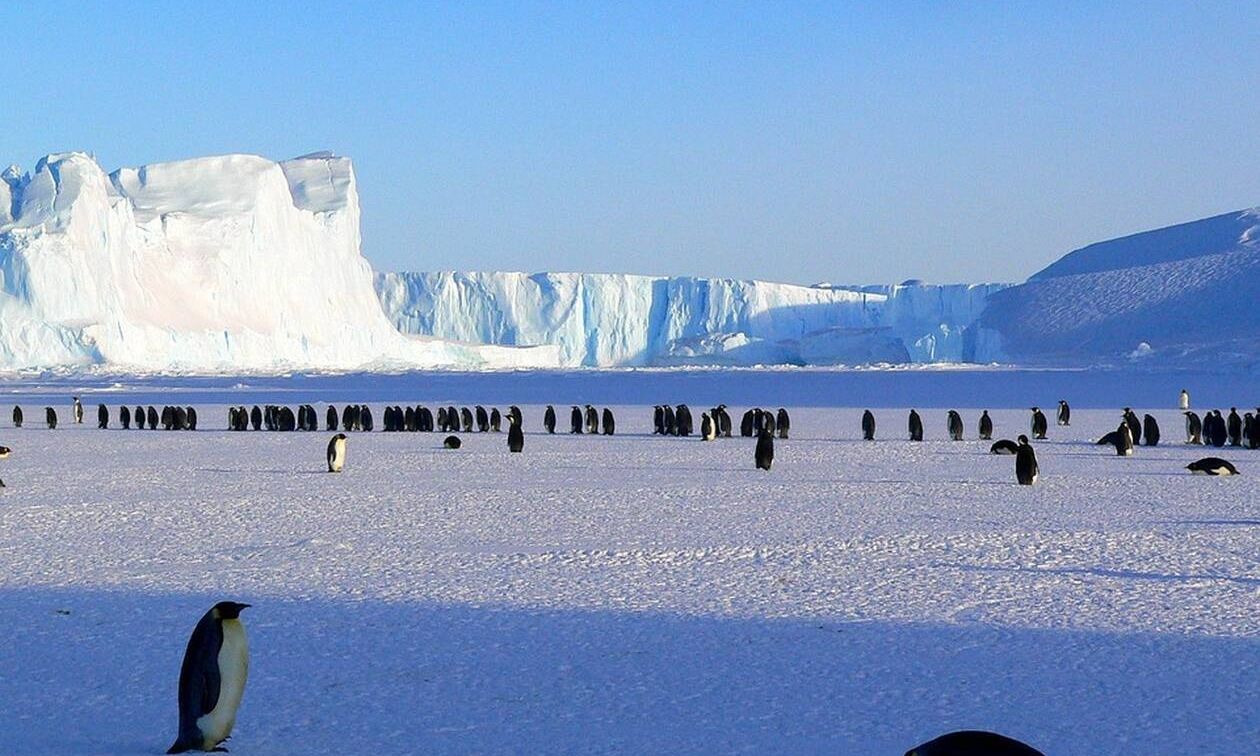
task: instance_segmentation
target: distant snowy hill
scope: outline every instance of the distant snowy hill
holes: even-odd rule
[[[92,158],[80,152],[46,156],[29,175],[11,167],[0,182],[0,369],[105,364],[135,370],[266,371],[301,368],[555,365],[555,348],[527,350],[454,344],[403,336],[386,321],[372,287],[372,269],[360,253],[358,196],[351,161],[324,153],[277,163],[256,156],[231,155],[122,169],[108,176]]]
[[[759,281],[582,273],[436,273],[378,273],[375,283],[385,312],[401,331],[446,339],[508,345],[558,345],[564,364],[594,366],[663,365],[846,364],[971,361],[985,356],[968,327],[978,319],[988,296],[1003,285],[812,287]]]
[[[1042,364],[1107,364],[1137,361],[1172,366],[1193,364],[1232,367],[1260,366],[1260,208],[1231,213],[1090,245],[1070,253],[1030,278],[1025,284],[994,293],[980,320],[981,329],[996,336],[995,348],[1014,362]]]

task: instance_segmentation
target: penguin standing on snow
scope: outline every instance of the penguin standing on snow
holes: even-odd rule
[[[502,420],[502,416],[498,408],[491,408],[490,417],[490,427],[491,431],[497,433],[501,432]]]
[[[1118,435],[1115,441],[1115,446],[1118,456],[1132,456],[1134,451],[1134,440],[1130,426],[1127,422],[1122,422],[1118,429]]]
[[[1185,444],[1201,445],[1203,442],[1203,427],[1202,422],[1197,414],[1192,411],[1184,411],[1185,419],[1186,437]]]
[[[959,413],[955,410],[948,410],[947,423],[947,429],[951,440],[958,441],[963,440],[964,432],[964,428],[962,419]]]
[[[1179,409],[1183,411],[1189,410],[1190,406],[1190,396],[1187,390],[1183,388],[1180,393],[1179,402]]]
[[[583,431],[584,420],[582,410],[574,404],[571,408],[570,434],[581,434]]]
[[[1070,407],[1065,400],[1059,400],[1059,404],[1057,414],[1057,424],[1061,426],[1070,426],[1070,416],[1071,412]]]
[[[520,422],[518,422],[514,416],[509,416],[509,427],[507,439],[509,452],[514,453],[520,453],[523,449],[524,441],[524,437]]]
[[[1032,414],[1031,421],[1031,430],[1033,439],[1042,440],[1046,438],[1048,427],[1048,422],[1046,417],[1039,407],[1031,407]]]
[[[1034,449],[1026,436],[1021,435],[1018,440],[1018,444],[1015,459],[1015,467],[1017,482],[1021,485],[1033,485],[1039,477],[1039,469]]]
[[[50,407],[46,407],[46,423],[49,429],[56,429],[58,420],[57,415],[54,408]]]
[[[196,625],[187,646],[180,673],[178,698],[179,710],[179,728],[177,738],[166,753],[171,754],[195,750],[227,750],[218,746],[230,736],[248,676],[249,658],[248,644],[244,627],[239,618],[241,611],[251,605],[224,600],[211,608]]]
[[[708,413],[702,413],[701,420],[701,439],[704,441],[710,441],[716,438],[715,424]]]
[[[1155,418],[1149,414],[1144,414],[1144,425],[1143,432],[1145,445],[1153,447],[1158,445],[1161,436],[1159,427]]]
[[[329,405],[326,412],[326,431],[334,431],[338,430],[338,413],[334,405]]]
[[[598,434],[599,430],[599,415],[597,411],[593,406],[589,404],[585,406],[585,416],[586,432],[589,434]]]
[[[984,410],[979,420],[978,429],[979,438],[982,440],[991,440],[993,432],[993,423],[986,409]]]
[[[104,429],[108,428],[109,420],[109,410],[105,404],[98,404],[98,429]]]
[[[773,463],[774,455],[774,437],[768,430],[763,429],[758,437],[755,450],[755,461],[757,469],[769,471]]]
[[[556,415],[554,407],[551,405],[547,405],[544,415],[544,428],[548,434],[554,434],[556,425]]]
[[[996,733],[984,731],[959,731],[943,735],[913,748],[906,752],[905,756],[1045,756],[1041,752],[1021,742]]]
[[[613,413],[609,408],[605,407],[602,411],[602,426],[604,435],[615,435],[615,419]]]
[[[1220,476],[1237,475],[1239,474],[1235,466],[1229,462],[1223,459],[1214,457],[1208,457],[1193,462],[1186,466],[1187,470],[1194,474],[1200,474],[1214,476]]]
[[[1140,421],[1135,412],[1130,408],[1126,407],[1124,410],[1124,422],[1128,425],[1134,445],[1140,443],[1142,432],[1142,426]]]
[[[780,439],[788,439],[790,428],[790,416],[785,408],[779,408],[777,412],[777,431]]]
[[[653,409],[653,435],[664,435],[664,411],[662,405],[655,405]]]
[[[129,408],[124,404],[119,410],[119,421],[122,429],[126,430],[130,428],[131,418],[131,413]]]
[[[83,407],[78,396],[74,396],[73,399],[73,414],[76,424],[82,424],[84,412]]]
[[[741,419],[740,432],[742,437],[752,437],[754,434],[754,428],[756,417],[754,409],[750,409],[744,413]]]
[[[871,441],[875,439],[876,427],[876,420],[874,415],[869,409],[864,411],[862,418],[862,431],[864,440]]]
[[[15,405],[15,406],[12,412],[12,420],[15,428],[21,428],[23,423],[23,412],[20,406]]]
[[[1219,410],[1212,411],[1212,424],[1210,436],[1210,442],[1213,446],[1222,447],[1226,444],[1228,435],[1227,426],[1226,422]]]
[[[908,425],[909,437],[911,441],[923,441],[923,426],[921,418],[915,409],[911,409],[909,414]]]
[[[1229,445],[1234,446],[1240,446],[1242,441],[1242,421],[1237,411],[1237,407],[1231,407],[1231,411],[1228,417],[1227,433]]]
[[[330,439],[327,448],[327,456],[328,472],[340,473],[343,470],[346,459],[346,452],[347,438],[344,433],[338,433]]]

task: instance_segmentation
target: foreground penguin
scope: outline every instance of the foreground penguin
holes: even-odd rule
[[[1021,485],[1033,485],[1039,477],[1039,468],[1034,450],[1026,436],[1021,435],[1018,439],[1018,445],[1015,457],[1015,467],[1017,482]]]
[[[1193,462],[1186,466],[1187,470],[1194,474],[1201,474],[1213,476],[1218,476],[1239,475],[1238,471],[1234,465],[1223,459],[1215,457],[1208,457]]]
[[[995,733],[983,731],[959,731],[946,734],[915,747],[906,752],[905,756],[1045,756],[1041,752],[1017,740]]]
[[[921,418],[915,409],[911,409],[909,414],[908,425],[909,436],[910,440],[918,442],[923,440],[923,426]]]
[[[774,457],[774,438],[771,432],[763,428],[756,443],[755,456],[756,468],[763,470],[770,471]]]
[[[993,432],[993,423],[986,409],[984,410],[979,420],[978,427],[978,435],[981,440],[991,440]]]
[[[248,644],[243,624],[239,620],[240,612],[250,605],[227,601],[215,605],[198,622],[187,645],[179,680],[179,728],[177,738],[166,753],[171,754],[195,750],[225,750],[218,745],[230,736],[248,676],[249,657]]]
[[[947,425],[948,434],[953,441],[959,441],[963,440],[964,432],[963,422],[959,413],[955,410],[948,410]]]
[[[346,459],[346,448],[347,438],[344,433],[338,433],[330,439],[327,448],[327,463],[329,472],[338,473],[343,470]]]
[[[509,452],[514,453],[518,453],[522,452],[524,443],[524,437],[520,422],[513,416],[509,414],[509,427],[507,439]]]
[[[1065,400],[1059,400],[1059,403],[1056,420],[1058,425],[1063,426],[1070,426],[1070,416],[1071,412],[1070,407]]]
[[[876,424],[875,415],[869,410],[865,410],[862,419],[862,425],[863,439],[868,441],[875,440]]]

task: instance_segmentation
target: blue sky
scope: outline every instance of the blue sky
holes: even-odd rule
[[[0,104],[0,160],[30,168],[45,152],[91,150],[107,169],[208,154],[248,151],[279,159],[326,148],[355,159],[362,199],[364,252],[381,269],[584,270],[846,282],[1020,280],[1075,246],[1260,203],[1260,4],[980,3],[822,4],[642,3],[371,5],[351,11],[330,3],[222,4],[211,10],[179,4],[48,3],[0,7],[6,65]]]

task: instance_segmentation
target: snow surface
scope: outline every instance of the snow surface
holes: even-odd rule
[[[350,160],[323,153],[278,163],[251,155],[230,155],[120,169],[108,177],[92,157],[82,153],[63,153],[41,159],[32,174],[4,173],[0,236],[0,369],[108,364],[118,369],[218,372],[284,369],[291,366],[336,369],[391,366],[415,368],[448,365],[511,367],[557,365],[555,348],[511,349],[403,337],[384,317],[372,287],[372,270],[360,252],[358,196]]]
[[[1117,410],[1082,410],[1037,447],[1043,479],[1032,489],[1013,485],[1013,462],[972,439],[978,410],[962,408],[969,441],[946,442],[944,410],[924,410],[928,442],[905,442],[905,407],[878,410],[879,442],[857,441],[861,407],[795,408],[791,440],[779,442],[773,472],[753,470],[751,440],[666,439],[650,436],[650,406],[617,406],[618,437],[543,436],[540,406],[526,405],[526,452],[509,456],[504,434],[469,434],[458,453],[439,449],[442,434],[351,434],[346,473],[322,474],[327,433],[227,433],[222,402],[199,404],[202,431],[190,433],[43,426],[38,408],[52,391],[66,419],[70,381],[18,383],[0,410],[0,441],[15,452],[0,464],[0,619],[10,631],[0,653],[0,753],[158,753],[174,738],[178,666],[191,627],[210,604],[225,597],[246,601],[253,662],[232,753],[681,752],[896,753],[949,729],[998,729],[1052,754],[1252,752],[1260,723],[1256,600],[1260,591],[1259,508],[1250,483],[1256,452],[1225,450],[1244,475],[1220,480],[1189,475],[1181,468],[1206,450],[1172,443],[1122,459],[1088,441],[1115,427]],[[95,403],[220,394],[241,402],[372,397],[432,405],[474,392],[502,393],[516,378],[418,374],[354,383],[350,378],[268,381],[118,382],[84,394],[90,421]],[[692,387],[657,400],[686,401],[706,386],[737,386],[762,373],[741,371],[527,375],[531,397],[549,387],[557,403],[639,387]],[[892,383],[938,380],[934,406],[981,394],[985,381],[1019,382],[1024,373],[910,372],[865,374]],[[844,405],[846,396],[827,393],[833,371],[770,371],[782,394]],[[1153,408],[1169,441],[1181,439],[1175,392]],[[1026,409],[992,410],[1000,437],[1027,430]],[[1062,373],[1077,407],[1093,403],[1090,374]],[[16,397],[27,408],[27,428],[10,429],[7,416]],[[1193,384],[1196,406],[1214,390]]]
[[[761,281],[584,273],[445,272],[423,273],[379,273],[375,280],[384,311],[402,332],[462,341],[508,345],[557,345],[564,365],[605,366],[710,364],[740,365],[773,364],[816,365],[964,361],[986,361],[997,357],[970,330],[982,311],[988,296],[1006,285],[802,286]]]

